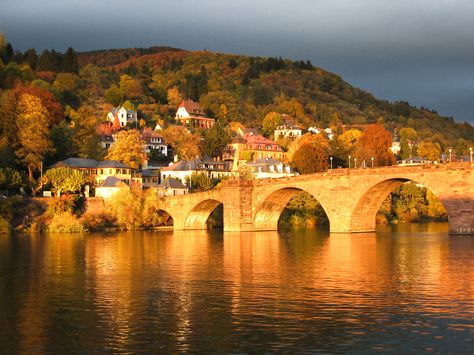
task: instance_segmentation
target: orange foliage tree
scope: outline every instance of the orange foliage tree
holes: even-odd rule
[[[381,166],[393,165],[395,163],[395,159],[391,151],[389,150],[392,144],[392,138],[390,133],[384,129],[383,125],[376,124],[368,126],[364,131],[357,142],[355,148],[355,156],[361,164],[365,160],[367,165],[371,164],[371,159],[374,158],[374,165]]]
[[[291,156],[291,163],[294,169],[295,169],[301,174],[307,174],[325,171],[328,169],[328,154],[329,146],[327,138],[320,134],[304,134],[296,143],[297,147],[296,148]]]

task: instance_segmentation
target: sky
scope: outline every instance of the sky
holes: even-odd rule
[[[0,0],[0,29],[15,48],[23,50],[30,48],[64,50],[70,46],[79,51],[98,49],[141,47],[164,45],[190,50],[206,49],[217,52],[311,60],[313,64],[340,75],[350,84],[370,92],[382,99],[407,101],[414,105],[427,107],[457,120],[474,122],[474,0],[295,0],[136,0]]]

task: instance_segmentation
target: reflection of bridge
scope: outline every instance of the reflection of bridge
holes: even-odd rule
[[[173,218],[175,229],[205,229],[208,217],[217,206],[223,205],[224,231],[277,230],[279,217],[290,199],[300,191],[305,191],[315,197],[324,209],[329,219],[331,232],[358,232],[375,230],[377,211],[387,195],[402,183],[412,181],[423,185],[436,195],[447,210],[451,234],[474,234],[474,165],[462,163],[454,164],[404,167],[388,167],[365,169],[336,169],[324,173],[277,179],[248,181],[232,180],[224,181],[219,188],[206,192],[163,198],[160,202],[159,208],[170,214]]]

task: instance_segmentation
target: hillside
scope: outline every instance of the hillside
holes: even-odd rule
[[[407,102],[390,102],[375,98],[372,94],[353,87],[339,76],[314,66],[308,62],[295,62],[278,58],[268,58],[252,57],[215,53],[204,51],[191,52],[161,47],[153,47],[149,49],[134,49],[79,53],[78,60],[84,72],[86,62],[100,66],[104,76],[109,76],[109,84],[116,84],[120,86],[119,74],[126,74],[138,81],[143,91],[135,93],[124,93],[125,97],[137,104],[150,103],[167,104],[166,92],[175,86],[183,97],[199,101],[208,114],[214,118],[241,122],[254,127],[260,127],[263,119],[268,112],[275,111],[292,115],[303,125],[335,126],[345,124],[383,123],[390,132],[403,127],[413,127],[421,139],[430,139],[440,144],[443,149],[466,145],[461,139],[473,142],[474,129],[470,124],[455,122],[452,118],[442,117],[429,109],[410,106]],[[108,85],[102,85],[101,89],[106,90]]]
[[[444,153],[451,147],[455,153],[466,154],[474,142],[474,129],[470,124],[457,122],[428,109],[410,106],[407,102],[390,102],[376,98],[371,94],[352,86],[337,75],[319,68],[308,61],[292,61],[279,58],[267,58],[215,53],[207,51],[187,51],[169,47],[160,47],[105,50],[77,53],[71,47],[64,53],[48,50],[38,55],[33,49],[22,53],[7,45],[0,53],[3,62],[0,66],[0,81],[2,98],[0,109],[7,118],[9,110],[9,92],[28,92],[47,99],[44,103],[51,116],[50,127],[54,148],[48,157],[48,162],[73,154],[83,156],[97,156],[94,147],[95,126],[105,119],[106,113],[110,108],[126,102],[136,109],[143,124],[154,126],[157,122],[165,126],[171,123],[178,103],[184,98],[198,100],[208,115],[225,124],[236,121],[250,127],[261,128],[264,117],[271,111],[288,114],[304,127],[314,126],[339,128],[343,125],[357,125],[380,122],[393,135],[403,127],[415,128],[419,140],[437,143]],[[4,120],[0,128],[6,147],[14,147],[16,143],[12,140],[8,120]],[[70,137],[75,143],[62,142],[63,137]]]

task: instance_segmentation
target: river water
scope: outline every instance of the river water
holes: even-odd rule
[[[149,232],[71,235],[0,236],[0,354],[17,354],[174,353],[184,351],[196,353],[260,353],[264,352],[311,353],[371,353],[382,350],[394,353],[472,353],[474,346],[474,237],[448,236],[446,224],[382,227],[377,233],[346,235],[330,235],[325,231],[307,230],[287,232],[232,233],[212,232]]]

